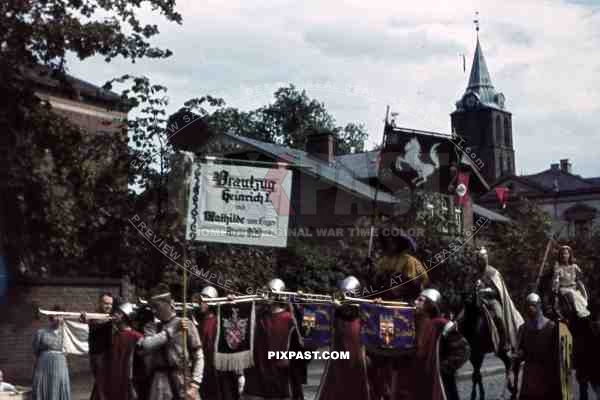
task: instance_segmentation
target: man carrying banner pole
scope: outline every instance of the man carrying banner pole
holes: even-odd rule
[[[111,320],[96,320],[88,318],[85,312],[80,315],[80,322],[88,324],[89,330],[89,335],[88,340],[90,365],[94,381],[91,397],[92,400],[107,400],[104,394],[105,392],[106,375],[108,359],[108,355],[111,345],[112,329],[113,329]],[[114,299],[112,294],[108,293],[103,293],[98,297],[98,313],[111,314]]]
[[[213,308],[203,300],[218,298],[218,291],[212,286],[207,286],[202,289],[200,295],[202,300],[198,311],[196,314],[198,324],[198,328],[202,344],[204,355],[204,370],[202,382],[200,388],[200,395],[201,399],[222,400],[235,400],[239,399],[238,374],[233,371],[218,371],[215,366],[215,348],[218,320]]]
[[[416,310],[416,355],[412,364],[412,374],[407,376],[398,374],[396,380],[412,380],[413,395],[395,396],[396,399],[426,400],[459,400],[455,379],[455,372],[469,359],[470,351],[468,343],[458,331],[455,324],[440,316],[440,309],[441,295],[436,289],[424,289],[415,302]]]
[[[382,300],[401,301],[412,303],[427,284],[429,280],[427,272],[422,263],[413,255],[416,251],[416,244],[414,239],[404,234],[397,236],[390,234],[396,228],[390,224],[387,230],[389,234],[381,236],[382,257],[378,261],[375,268],[374,287],[383,288]],[[372,390],[373,400],[391,400],[392,392],[391,388],[394,375],[405,368],[407,364],[404,357],[398,357],[379,354],[372,354],[367,348],[367,353],[369,360],[369,371],[370,385]]]
[[[360,310],[358,304],[343,304],[337,306],[334,312],[332,346],[332,351],[349,352],[349,359],[328,360],[322,377],[320,386],[315,399],[320,400],[371,400],[367,375],[366,355],[360,341],[361,325]],[[357,293],[360,289],[360,282],[353,276],[349,276],[339,283],[338,289],[342,294]]]
[[[271,355],[289,351],[292,337],[296,332],[292,314],[287,308],[285,303],[273,302],[263,309],[257,319],[253,353],[255,365],[245,371],[245,384],[242,399],[247,400],[263,400],[267,399],[288,400],[292,398],[290,366],[290,360],[284,359],[278,359]],[[272,279],[266,287],[273,292],[280,292],[285,290],[285,283],[279,279]]]
[[[153,311],[160,322],[156,333],[145,337],[138,342],[138,347],[142,353],[153,353],[151,370],[153,375],[149,396],[149,400],[198,400],[198,390],[202,382],[204,361],[202,346],[198,332],[195,326],[176,316],[170,292],[152,297],[150,301]],[[186,365],[184,354],[184,341],[187,341],[187,347],[191,360],[191,365]],[[186,374],[191,377],[190,381],[185,378]]]

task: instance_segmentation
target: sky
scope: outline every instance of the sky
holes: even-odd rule
[[[223,98],[229,106],[245,110],[256,108],[272,101],[277,87],[293,84],[324,104],[340,125],[352,122],[364,123],[369,134],[368,149],[381,142],[386,105],[396,114],[397,126],[450,133],[450,114],[465,90],[476,42],[476,34],[473,21],[477,11],[480,24],[479,37],[493,85],[506,96],[506,107],[512,114],[517,174],[539,173],[560,159],[569,158],[573,164],[573,172],[584,177],[600,176],[600,0],[556,1],[529,0],[475,1],[371,1],[199,0],[178,0],[176,8],[183,16],[183,25],[171,24],[149,10],[142,11],[143,22],[158,23],[161,33],[151,41],[155,45],[171,49],[175,54],[166,60],[139,61],[134,64],[119,60],[106,64],[100,57],[82,61],[71,59],[67,68],[71,74],[97,84],[126,73],[148,76],[153,82],[169,88],[170,111],[175,111],[188,99],[208,94]],[[466,56],[466,72],[463,67],[461,53]]]

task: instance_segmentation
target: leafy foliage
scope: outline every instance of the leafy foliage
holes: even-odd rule
[[[126,131],[122,130],[111,137],[92,135],[73,126],[36,95],[40,85],[57,86],[56,90],[77,100],[79,95],[65,73],[66,54],[73,53],[81,60],[99,54],[107,61],[120,56],[133,61],[142,58],[166,58],[172,52],[151,46],[148,40],[159,33],[156,25],[143,25],[136,15],[146,3],[170,21],[181,23],[181,17],[174,9],[174,0],[127,1],[123,0],[97,0],[69,1],[57,0],[35,1],[0,1],[0,96],[5,100],[0,105],[0,212],[6,233],[2,238],[11,267],[18,267],[25,274],[33,273],[62,275],[77,274],[117,274],[124,271],[119,263],[120,251],[121,216],[128,214],[130,204],[126,196],[126,181],[128,161]],[[126,109],[126,105],[115,105]]]
[[[349,123],[345,127],[337,126],[334,118],[326,109],[324,104],[309,98],[304,90],[301,91],[292,85],[287,87],[282,87],[274,92],[274,103],[249,111],[245,112],[229,107],[217,110],[208,118],[214,130],[218,132],[230,131],[237,134],[263,141],[284,145],[289,147],[303,149],[308,135],[312,133],[330,133],[337,138],[337,154],[349,154],[353,146],[356,151],[362,151],[368,135],[363,124]]]

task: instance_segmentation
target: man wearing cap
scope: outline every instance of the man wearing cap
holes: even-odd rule
[[[215,344],[218,321],[216,316],[212,307],[204,301],[218,297],[218,290],[212,286],[205,286],[200,293],[200,307],[196,314],[197,322],[204,355],[204,369],[202,382],[200,386],[200,395],[201,399],[221,400],[235,400],[239,399],[238,374],[231,371],[217,371],[215,367]]]
[[[442,317],[440,312],[441,294],[436,289],[424,289],[415,301],[416,313],[415,327],[416,331],[416,352],[411,375],[397,375],[396,380],[410,380],[415,383],[412,386],[413,394],[400,393],[395,399],[434,400],[459,400],[455,379],[455,372],[469,359],[470,349],[466,340],[458,331],[454,323]]]
[[[197,330],[195,326],[176,316],[170,293],[165,293],[151,298],[150,303],[154,313],[160,321],[155,334],[145,337],[138,342],[138,346],[141,352],[152,354],[152,364],[151,368],[153,375],[149,395],[149,400],[195,400],[199,399],[198,391],[202,381],[204,362],[202,344]],[[188,360],[192,365],[185,365],[184,348],[184,340],[187,341]],[[187,381],[187,387],[183,384]]]
[[[117,330],[112,338],[112,342],[108,357],[107,382],[105,389],[105,398],[112,400],[136,400],[140,399],[140,386],[143,385],[143,366],[140,358],[136,353],[136,344],[143,338],[142,334],[132,329],[131,322],[134,316],[135,312],[133,304],[125,302],[119,305],[113,310],[113,322]]]
[[[372,285],[376,290],[381,291],[381,298],[385,300],[391,300],[411,302],[412,303],[427,284],[429,280],[426,269],[420,261],[413,255],[416,251],[416,243],[412,238],[405,234],[393,235],[394,229],[382,229],[380,240],[382,255],[376,262]]]
[[[272,301],[270,305],[261,310],[257,318],[256,331],[254,337],[254,366],[245,371],[245,384],[242,396],[243,400],[262,400],[266,399],[289,400],[293,397],[291,389],[292,383],[290,372],[290,360],[285,359],[269,358],[269,353],[274,352],[278,354],[289,351],[291,338],[296,333],[292,314],[285,303]],[[268,290],[274,292],[285,291],[285,283],[280,279],[273,279],[267,285]]]
[[[513,382],[518,373],[519,363],[524,362],[522,381],[519,398],[521,400],[558,400],[562,399],[559,374],[558,345],[558,331],[555,323],[544,316],[542,309],[542,302],[540,296],[534,292],[527,296],[526,303],[526,312],[527,322],[520,327],[518,335],[519,340],[518,347],[513,360],[513,372],[510,377]]]
[[[371,400],[371,394],[369,390],[369,382],[367,372],[367,362],[365,352],[360,340],[361,320],[359,306],[355,304],[339,304],[335,306],[331,351],[348,352],[350,357],[347,359],[327,360],[321,383],[316,395],[315,400]],[[341,295],[345,294],[355,297],[360,291],[360,283],[356,277],[348,276],[338,284],[338,290]]]
[[[480,247],[477,251],[477,265],[478,279],[476,282],[476,289],[484,307],[485,314],[491,333],[495,351],[497,353],[503,351],[509,351],[516,348],[517,344],[517,333],[519,328],[523,323],[523,319],[513,302],[500,272],[488,264],[488,252],[484,247]]]

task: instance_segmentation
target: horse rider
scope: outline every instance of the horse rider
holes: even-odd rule
[[[582,280],[582,272],[578,265],[574,262],[573,252],[570,246],[563,245],[559,249],[558,259],[553,270],[553,293],[558,294],[556,298],[558,301],[558,297],[562,298],[572,312],[569,315],[575,314],[579,319],[589,319],[590,313],[588,306],[588,298],[587,291]]]
[[[475,288],[483,306],[485,314],[489,324],[495,351],[497,353],[502,350],[509,351],[517,347],[517,335],[518,329],[523,323],[523,319],[513,302],[500,272],[488,263],[488,253],[486,247],[480,247],[477,251],[477,267],[478,277]]]

